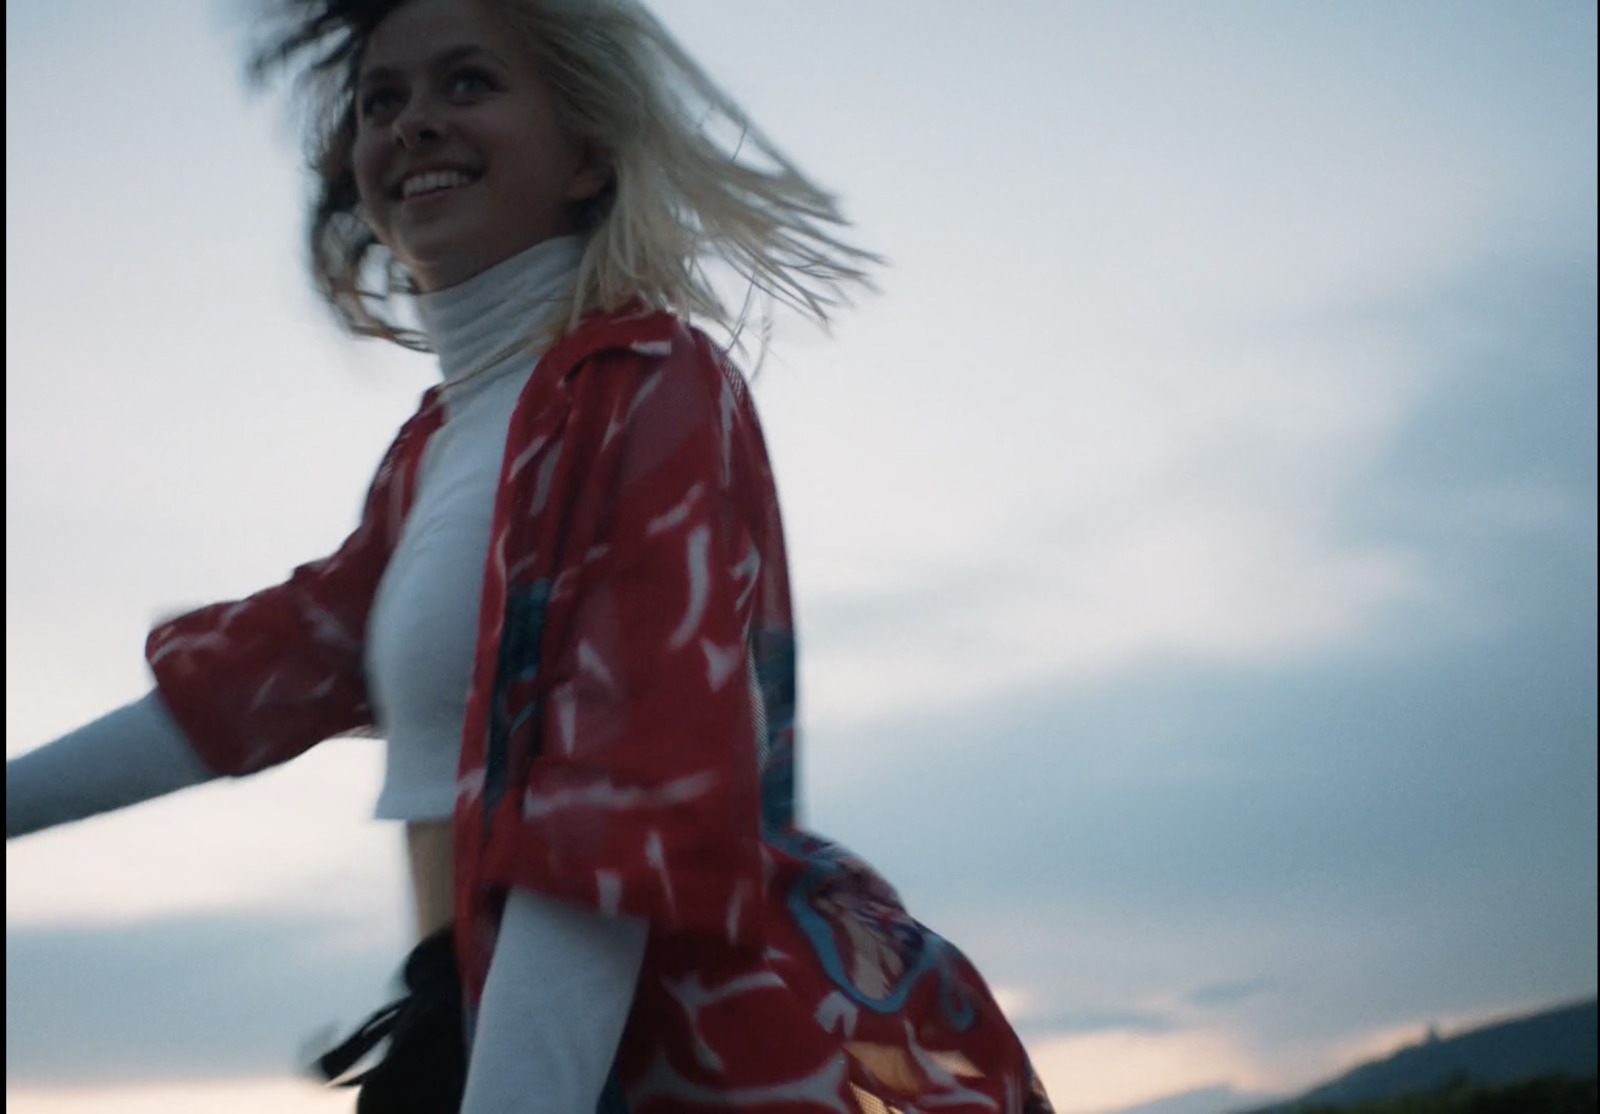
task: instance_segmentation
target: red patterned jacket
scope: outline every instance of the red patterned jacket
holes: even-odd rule
[[[632,1011],[602,1108],[642,1113],[708,1110],[1036,1114],[1049,1108],[1019,1042],[978,974],[956,948],[909,916],[890,887],[857,858],[794,825],[795,653],[783,538],[767,453],[743,380],[705,336],[662,313],[593,318],[557,342],[538,364],[512,415],[497,498],[459,770],[455,825],[457,945],[471,1016],[484,983],[506,888],[520,885],[600,911],[648,917],[653,927]],[[323,739],[372,724],[363,671],[363,636],[372,599],[413,498],[423,446],[443,418],[436,387],[400,431],[371,485],[360,526],[331,557],[296,569],[288,581],[243,600],[199,609],[154,629],[146,650],[164,702],[208,765],[221,774],[244,775],[292,758]]]

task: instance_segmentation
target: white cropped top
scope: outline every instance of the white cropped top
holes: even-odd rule
[[[438,354],[444,378],[444,422],[425,445],[415,499],[376,594],[366,635],[366,669],[369,691],[387,746],[386,777],[375,808],[378,818],[413,821],[447,819],[453,812],[457,762],[474,649],[495,495],[511,413],[540,353],[532,334],[565,299],[582,252],[582,240],[565,238],[542,243],[460,284],[417,299],[423,327]]]

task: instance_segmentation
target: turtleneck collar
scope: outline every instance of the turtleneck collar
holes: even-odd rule
[[[539,243],[454,286],[418,296],[416,302],[421,324],[438,356],[443,379],[448,383],[483,370],[486,360],[494,362],[497,353],[510,357],[520,341],[532,342],[534,332],[557,307],[564,308],[586,243],[581,237],[563,237]]]

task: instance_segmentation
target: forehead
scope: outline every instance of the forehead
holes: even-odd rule
[[[505,59],[513,54],[506,27],[482,0],[407,0],[381,21],[371,34],[362,53],[359,75],[364,77],[373,70],[406,70],[426,67],[443,55],[460,55],[467,48],[476,48]]]

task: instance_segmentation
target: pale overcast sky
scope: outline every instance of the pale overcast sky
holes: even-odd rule
[[[1421,1031],[1594,994],[1596,976],[1596,11],[1583,0],[1213,1],[659,0],[654,9],[784,148],[842,196],[864,243],[892,259],[881,288],[827,338],[788,326],[756,385],[784,500],[801,624],[806,822],[876,862],[921,918],[962,945],[1006,997],[1062,1112],[1089,1114],[1189,1089],[1284,1092]],[[234,8],[208,0],[28,0],[7,4],[7,754],[22,752],[145,691],[142,636],[157,615],[266,586],[347,533],[376,459],[433,375],[427,360],[339,338],[301,275],[298,149],[279,101],[243,93]],[[347,1110],[288,1079],[304,1041],[381,1003],[407,932],[396,831],[369,819],[381,768],[377,743],[340,740],[285,769],[7,845],[7,1102],[22,1113]]]

